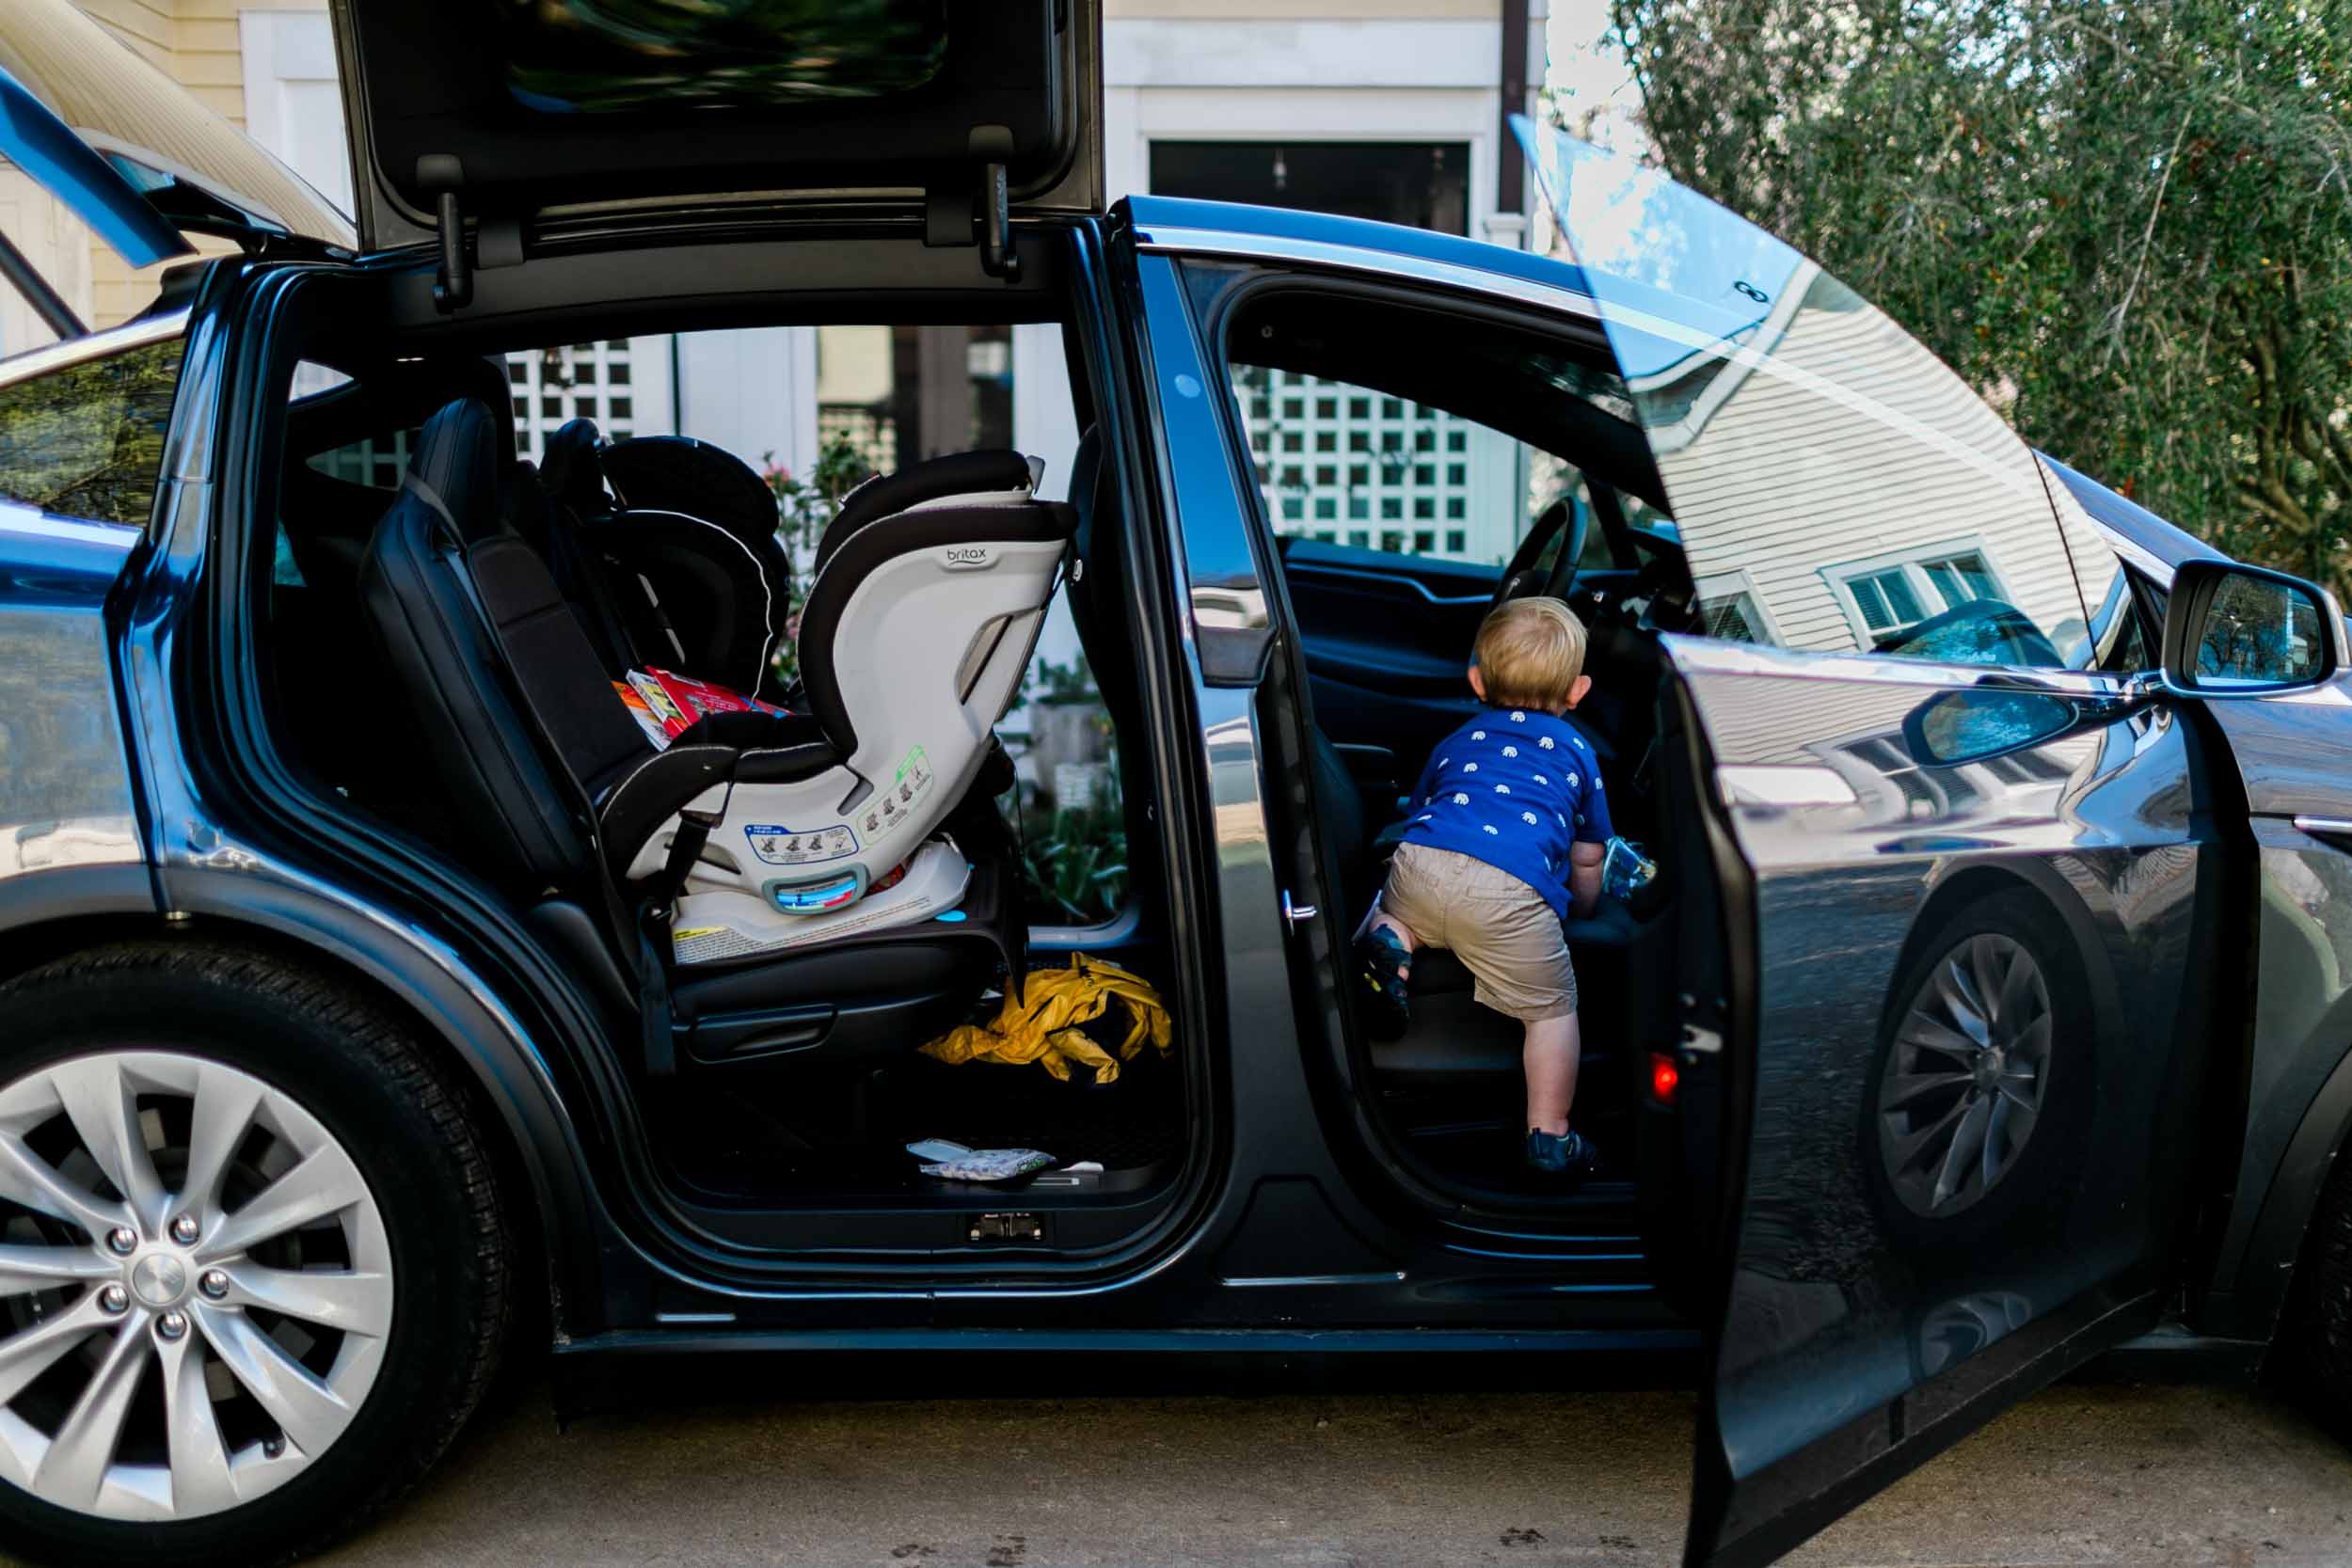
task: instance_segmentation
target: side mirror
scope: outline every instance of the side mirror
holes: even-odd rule
[[[2162,632],[2162,676],[2165,687],[2177,694],[2205,697],[2258,696],[2318,686],[2345,664],[2344,623],[2329,593],[2316,585],[2288,575],[2232,562],[2198,559],[2183,562],[2176,569]]]
[[[2048,694],[1990,686],[1941,691],[1911,710],[1902,722],[1905,742],[1914,759],[1927,766],[1950,767],[1984,761],[2051,739],[2083,722],[2075,705]]]

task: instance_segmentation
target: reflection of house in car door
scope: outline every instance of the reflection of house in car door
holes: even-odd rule
[[[2016,606],[2061,649],[2083,636],[2083,613],[2039,471],[2015,463],[2013,440],[1994,410],[1884,315],[1809,263],[1800,261],[1752,325],[1732,334],[1728,351],[1693,337],[1628,335],[1622,351],[1650,359],[1625,365],[1680,524],[1692,575],[1715,633],[1815,651],[1868,651],[1910,626],[1976,600],[1994,599]]]

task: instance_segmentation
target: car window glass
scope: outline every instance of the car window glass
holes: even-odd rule
[[[1288,369],[1236,364],[1231,368],[1233,393],[1268,518],[1277,535],[1406,556],[1500,566],[1509,561],[1545,509],[1564,497],[1588,518],[1583,564],[1609,565],[1607,540],[1592,521],[1588,483],[1577,467],[1480,422],[1406,396]],[[1554,537],[1539,564],[1549,566],[1565,531]]]
[[[312,455],[306,461],[312,469],[330,477],[388,491],[398,491],[405,472],[411,445],[418,433],[418,427],[370,436]]]
[[[2001,462],[2017,443],[1996,414],[1883,316],[1805,262],[1787,280],[1794,298],[1759,303],[1760,318],[1740,340],[1665,360],[1632,379],[1708,633],[1808,651],[1879,654],[1956,663],[2083,668],[2097,657],[2060,531],[2029,460],[2012,473]],[[1673,385],[1685,376],[1706,384],[1691,396]]]
[[[183,347],[176,339],[68,366],[0,388],[0,498],[53,513],[107,522],[145,525],[151,514]]]
[[[2089,666],[2108,672],[2130,673],[2153,669],[2156,663],[2153,643],[2129,572],[2111,551],[2089,554],[2082,562],[2085,593],[2098,596],[2089,623]],[[2098,575],[2104,565],[2104,579]]]
[[[1898,655],[1949,662],[2083,667],[2092,656],[2087,611],[2042,473],[2000,412],[1890,318],[1788,246],[1661,175],[1585,148],[1570,167],[1549,169],[1580,261],[1656,464],[1694,583],[1740,583],[1766,626],[1737,618],[1763,640],[1802,651]]]

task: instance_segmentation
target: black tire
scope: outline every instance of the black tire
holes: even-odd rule
[[[269,1565],[310,1552],[352,1528],[415,1482],[456,1437],[492,1379],[510,1321],[513,1259],[490,1152],[465,1086],[421,1050],[386,1007],[326,975],[278,958],[191,942],[161,940],[111,945],[45,964],[0,989],[0,1082],[96,1049],[159,1049],[208,1058],[254,1075],[295,1101],[342,1143],[368,1183],[390,1243],[395,1295],[381,1367],[357,1414],[332,1445],[274,1492],[219,1513],[158,1525],[118,1521],[60,1508],[12,1484],[0,1483],[0,1548],[34,1560],[80,1565]]]
[[[1966,1268],[1982,1245],[1996,1239],[2012,1245],[2038,1223],[2057,1223],[2065,1206],[2048,1202],[2048,1194],[2067,1189],[2080,1168],[2097,1096],[2098,1054],[2096,1022],[2080,954],[2058,914],[2039,893],[2013,886],[1962,907],[1915,942],[1890,992],[1878,1049],[1859,1106],[1857,1160],[1883,1231],[1916,1268],[1931,1273]],[[1946,1216],[1920,1212],[1898,1194],[1882,1154],[1881,1088],[1896,1057],[1896,1032],[1946,959],[1980,935],[2005,939],[2024,950],[2040,972],[2049,1005],[2051,1049],[2047,1086],[2035,1125],[1995,1183],[1968,1206]]]
[[[2320,1418],[2344,1435],[2352,1433],[2352,1161],[2340,1149],[2316,1204],[2296,1276],[2293,1307],[2286,1337],[2288,1386]]]

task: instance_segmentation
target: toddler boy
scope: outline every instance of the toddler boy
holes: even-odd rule
[[[1610,819],[1591,745],[1562,717],[1587,694],[1585,629],[1577,616],[1556,598],[1530,597],[1507,601],[1488,613],[1477,635],[1468,681],[1487,709],[1438,746],[1409,801],[1410,816],[1383,890],[1356,939],[1360,974],[1375,996],[1375,1025],[1400,1034],[1408,1020],[1407,981],[1413,951],[1423,943],[1451,949],[1476,978],[1475,1000],[1523,1022],[1527,1098],[1525,1160],[1537,1172],[1581,1177],[1598,1164],[1596,1148],[1568,1125],[1581,1053],[1575,977],[1561,925],[1569,909],[1588,916],[1598,899]]]

